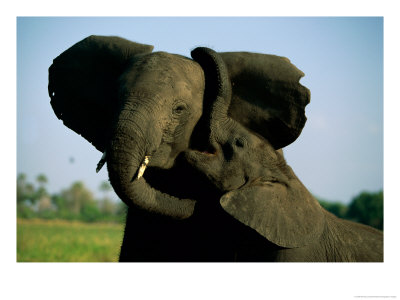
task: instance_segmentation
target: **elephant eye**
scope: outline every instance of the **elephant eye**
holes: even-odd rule
[[[173,109],[173,114],[177,115],[181,115],[186,109],[186,105],[182,104],[180,104],[176,105]]]
[[[235,138],[234,145],[240,148],[241,148],[245,147],[247,142],[246,143],[246,139],[242,137],[237,137],[239,138]]]

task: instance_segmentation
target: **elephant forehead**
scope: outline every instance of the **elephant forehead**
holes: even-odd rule
[[[174,83],[179,81],[183,81],[189,83],[192,87],[193,85],[197,86],[203,79],[204,81],[204,76],[201,67],[195,62],[188,58],[174,54],[170,54],[165,52],[158,52],[145,56],[141,62],[141,71],[146,72],[146,71],[150,72],[154,71],[159,75],[159,79],[167,83]]]
[[[185,81],[177,81],[173,83],[173,88],[183,97],[189,97],[192,95],[193,85]]]
[[[188,82],[179,78],[174,78],[171,73],[160,70],[158,71],[150,72],[139,79],[131,86],[131,90],[138,90],[139,92],[143,92],[149,96],[153,95],[157,98],[172,99],[187,99],[192,98],[201,93],[201,89],[199,87],[194,85],[190,82]]]
[[[162,99],[166,101],[177,99],[185,100],[202,98],[202,94],[205,84],[203,71],[199,65],[190,59],[184,57],[163,52],[158,52],[146,55],[137,60],[129,67],[120,80],[122,94],[137,95],[146,95],[147,98]]]

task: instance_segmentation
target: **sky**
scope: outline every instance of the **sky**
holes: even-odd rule
[[[286,160],[303,183],[315,196],[327,200],[348,203],[363,190],[373,192],[383,189],[383,17],[208,17],[112,17],[100,18],[94,17],[72,18],[52,17],[17,17],[17,174],[26,173],[29,181],[33,182],[38,174],[44,173],[49,179],[47,187],[52,194],[68,187],[75,181],[81,180],[98,195],[100,182],[108,180],[107,167],[96,174],[95,170],[101,154],[84,139],[63,125],[52,110],[47,90],[48,78],[48,69],[54,59],[69,47],[90,35],[115,35],[140,43],[154,45],[154,51],[165,51],[190,57],[190,51],[198,46],[206,46],[218,51],[247,51],[284,56],[306,74],[300,82],[311,90],[311,103],[306,107],[307,122],[299,138],[284,149]]]

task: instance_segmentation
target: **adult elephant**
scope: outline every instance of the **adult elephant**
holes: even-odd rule
[[[177,55],[160,52],[151,53],[153,46],[138,44],[116,37],[91,36],[76,44],[56,58],[49,70],[49,93],[54,111],[64,124],[91,142],[103,155],[98,168],[107,162],[110,181],[117,194],[129,207],[120,261],[382,261],[382,233],[369,227],[340,220],[323,210],[286,164],[280,149],[291,143],[299,136],[306,120],[304,109],[309,102],[310,92],[298,82],[304,74],[283,57],[243,52],[219,53],[207,48],[196,48],[192,53],[193,60]]]

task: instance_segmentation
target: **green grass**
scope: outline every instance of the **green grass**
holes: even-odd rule
[[[37,220],[18,219],[17,224],[17,262],[117,262],[123,235],[124,224],[92,223],[93,224],[72,221],[56,220],[49,221],[35,219]]]

